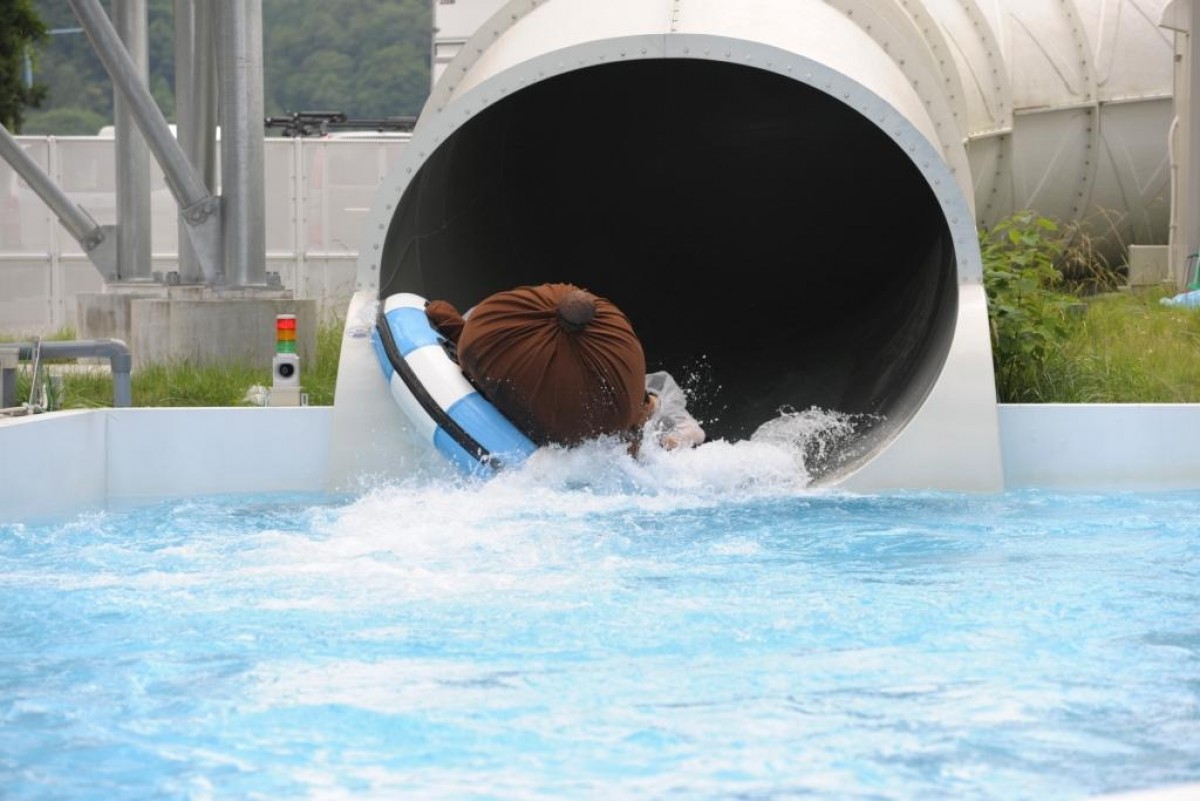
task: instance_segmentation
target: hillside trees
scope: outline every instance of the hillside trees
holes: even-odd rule
[[[290,3],[285,0],[267,0],[264,6],[264,62],[268,115],[303,110],[340,110],[353,117],[417,115],[429,91],[429,67],[432,25],[428,0],[327,0],[323,2]],[[308,7],[302,14],[294,10],[299,4]]]
[[[25,64],[27,58],[33,59],[36,55],[32,48],[46,37],[46,28],[30,0],[0,0],[0,123],[13,132],[20,132],[23,122],[25,109],[37,106],[46,94],[46,86],[36,83],[27,87],[25,80]]]
[[[342,111],[352,117],[374,117],[418,114],[428,93],[432,24],[429,0],[263,0],[265,114],[274,115],[303,110]],[[35,73],[50,91],[41,111],[29,115],[26,133],[96,134],[95,121],[112,122],[112,85],[85,36],[70,30],[79,26],[67,0],[21,0],[32,3],[51,31]],[[147,0],[150,90],[169,120],[174,120],[174,0]]]

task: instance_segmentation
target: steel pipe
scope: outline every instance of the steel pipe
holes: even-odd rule
[[[4,126],[0,124],[0,157],[9,163],[43,201],[48,205],[70,234],[81,246],[92,262],[106,280],[114,280],[117,274],[116,243],[115,230],[110,226],[100,226],[88,212],[75,203],[41,167],[25,151]]]
[[[263,155],[264,149],[264,106],[262,64],[262,0],[218,0],[216,32],[219,119],[222,123],[221,152],[221,180],[225,226],[224,258],[227,283],[233,287],[266,287],[265,200]]]
[[[177,138],[181,147],[210,193],[216,191],[216,130],[217,110],[215,48],[211,15],[203,13],[207,7],[199,8],[200,0],[175,0],[176,73],[176,110]],[[187,223],[181,220],[179,224],[179,277],[182,284],[194,284],[203,282],[203,270],[187,236]]]
[[[187,230],[203,269],[207,283],[218,284],[223,281],[221,262],[221,202],[211,195],[170,130],[163,115],[146,86],[139,78],[137,68],[121,41],[113,25],[98,0],[70,0],[70,4],[114,85],[127,102],[134,120],[163,171],[166,182],[180,209],[181,218],[188,226]]]
[[[151,155],[146,142],[134,120],[130,105],[123,92],[114,90],[114,140],[116,175],[118,259],[118,279],[122,281],[150,281],[152,272],[151,198]],[[148,84],[148,52],[146,6],[145,0],[114,0],[113,7],[114,27],[127,51],[137,79],[143,85]]]
[[[164,117],[144,83],[140,80],[137,68],[98,0],[70,0],[71,5],[101,61],[117,89],[129,104],[131,114],[163,169],[165,179],[181,208],[188,208],[205,200],[209,193],[171,133]]]
[[[71,341],[42,341],[38,343],[21,343],[17,345],[20,359],[27,361],[33,359],[36,352],[43,359],[107,358],[110,364],[113,383],[113,407],[129,407],[132,401],[131,382],[132,360],[129,348],[123,341],[115,339],[94,339]]]

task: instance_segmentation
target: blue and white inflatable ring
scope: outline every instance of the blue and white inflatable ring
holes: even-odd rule
[[[523,462],[538,447],[503,415],[469,382],[448,352],[444,338],[432,326],[425,313],[426,299],[411,293],[399,293],[386,298],[371,338],[392,395],[423,440],[428,441],[451,462],[468,474],[486,473]]]

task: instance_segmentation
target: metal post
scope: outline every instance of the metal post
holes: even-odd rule
[[[121,92],[114,90],[115,153],[116,174],[118,278],[122,281],[150,281],[152,272],[150,182],[150,153],[146,142],[134,122],[130,105]],[[146,6],[145,0],[113,0],[114,26],[128,51],[137,79],[144,85],[148,85],[148,56]]]
[[[100,226],[87,212],[77,205],[25,151],[4,127],[0,124],[0,157],[7,161],[49,207],[76,240],[106,280],[114,280],[117,274],[116,255],[116,235],[112,226]]]
[[[0,408],[4,409],[16,407],[16,373],[19,363],[19,345],[6,345],[0,344]]]
[[[217,109],[213,23],[211,14],[201,13],[209,7],[198,8],[198,0],[175,0],[176,121],[178,142],[211,194],[216,188],[216,125]],[[194,284],[203,282],[203,274],[186,232],[187,224],[181,221],[179,236],[179,277],[182,284]]]
[[[181,217],[189,226],[188,233],[202,266],[207,282],[223,283],[221,264],[221,226],[220,201],[211,195],[170,131],[165,119],[145,84],[138,80],[135,67],[98,0],[69,0],[71,6],[115,86],[128,103],[134,119],[163,170],[166,181],[181,210]]]
[[[263,56],[262,47],[262,0],[217,0],[217,67],[219,86],[219,117],[221,125],[221,178],[225,235],[224,257],[228,285],[236,287],[266,287],[266,258],[265,235]]]

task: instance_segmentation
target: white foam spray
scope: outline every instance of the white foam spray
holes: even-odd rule
[[[647,436],[637,457],[630,456],[626,443],[606,438],[572,448],[542,447],[522,465],[487,479],[469,479],[438,472],[418,475],[404,482],[375,487],[341,512],[335,525],[341,531],[405,527],[407,547],[443,554],[461,537],[461,546],[470,548],[484,530],[488,544],[500,543],[509,528],[517,535],[528,532],[532,520],[550,521],[557,530],[569,529],[574,521],[597,516],[710,507],[724,502],[788,496],[813,491],[807,464],[813,459],[825,459],[854,433],[857,423],[853,416],[814,409],[800,412],[788,410],[761,427],[748,441],[713,440],[691,449],[665,450]]]

